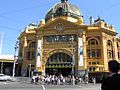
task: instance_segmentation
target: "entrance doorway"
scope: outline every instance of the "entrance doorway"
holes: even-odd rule
[[[69,68],[46,68],[46,74],[49,75],[54,75],[59,76],[61,73],[64,77],[65,76],[71,75],[71,70],[73,69]]]
[[[56,75],[57,76],[61,74],[64,76],[67,76],[72,74],[72,66],[73,68],[72,63],[72,57],[65,53],[59,52],[60,53],[56,53],[50,56],[47,61],[46,66],[46,71],[45,69],[46,75]]]

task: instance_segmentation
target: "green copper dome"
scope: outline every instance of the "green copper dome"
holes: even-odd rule
[[[75,5],[68,3],[67,0],[61,0],[61,2],[54,5],[47,13],[45,17],[45,21],[47,21],[51,18],[53,17],[66,16],[70,16],[74,18],[82,17],[82,15],[79,8]]]

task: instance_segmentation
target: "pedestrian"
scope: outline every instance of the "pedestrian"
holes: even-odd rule
[[[35,78],[35,84],[37,85],[39,82],[39,77],[37,75]]]
[[[110,74],[108,77],[104,78],[101,82],[101,90],[120,90],[120,74],[118,74],[118,72],[120,68],[120,63],[115,60],[112,60],[108,62],[108,67]]]
[[[93,84],[96,84],[96,78],[94,76],[92,79]]]

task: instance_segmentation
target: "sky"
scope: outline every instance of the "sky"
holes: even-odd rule
[[[15,53],[15,49],[14,48],[17,41],[18,36],[20,35],[21,31],[23,31],[26,26],[33,22],[35,23],[39,23],[41,19],[44,19],[47,12],[53,5],[59,2],[61,2],[61,0],[1,0],[0,5],[0,36],[2,32],[3,37],[2,42],[2,47],[1,54],[6,55],[11,54],[9,55],[13,55]],[[89,17],[92,16],[94,20],[98,18],[99,17],[104,20],[106,20],[104,21],[110,25],[113,25],[115,29],[118,34],[119,37],[120,33],[120,29],[119,31],[120,23],[120,0],[68,0],[68,2],[75,5],[79,8],[81,12],[84,17],[84,20],[86,24],[89,24]]]

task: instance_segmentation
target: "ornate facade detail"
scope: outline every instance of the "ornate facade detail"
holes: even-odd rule
[[[28,70],[29,63],[33,65],[33,72],[36,71],[43,74],[54,74],[58,75],[60,71],[60,73],[66,76],[71,74],[71,72],[74,68],[74,74],[77,76],[83,76],[88,73],[92,78],[92,75],[97,73],[97,71],[100,75],[98,77],[107,72],[108,70],[107,66],[109,60],[115,59],[119,61],[120,61],[120,38],[115,35],[117,34],[114,29],[114,28],[110,26],[103,20],[99,18],[93,22],[89,25],[83,24],[83,18],[80,10],[75,5],[71,4],[66,0],[61,0],[61,2],[54,5],[47,13],[45,17],[45,21],[43,20],[41,21],[39,25],[36,25],[39,27],[33,26],[30,28],[25,29],[25,32],[22,32],[18,38],[20,42],[22,42],[23,43],[19,46],[22,47],[22,51],[20,47],[19,49],[19,53],[21,57],[22,55],[23,61],[21,64],[21,72],[24,72]],[[51,70],[55,70],[56,72],[55,73],[51,72]],[[39,68],[36,67],[37,64]],[[78,23],[82,21],[82,23]]]

